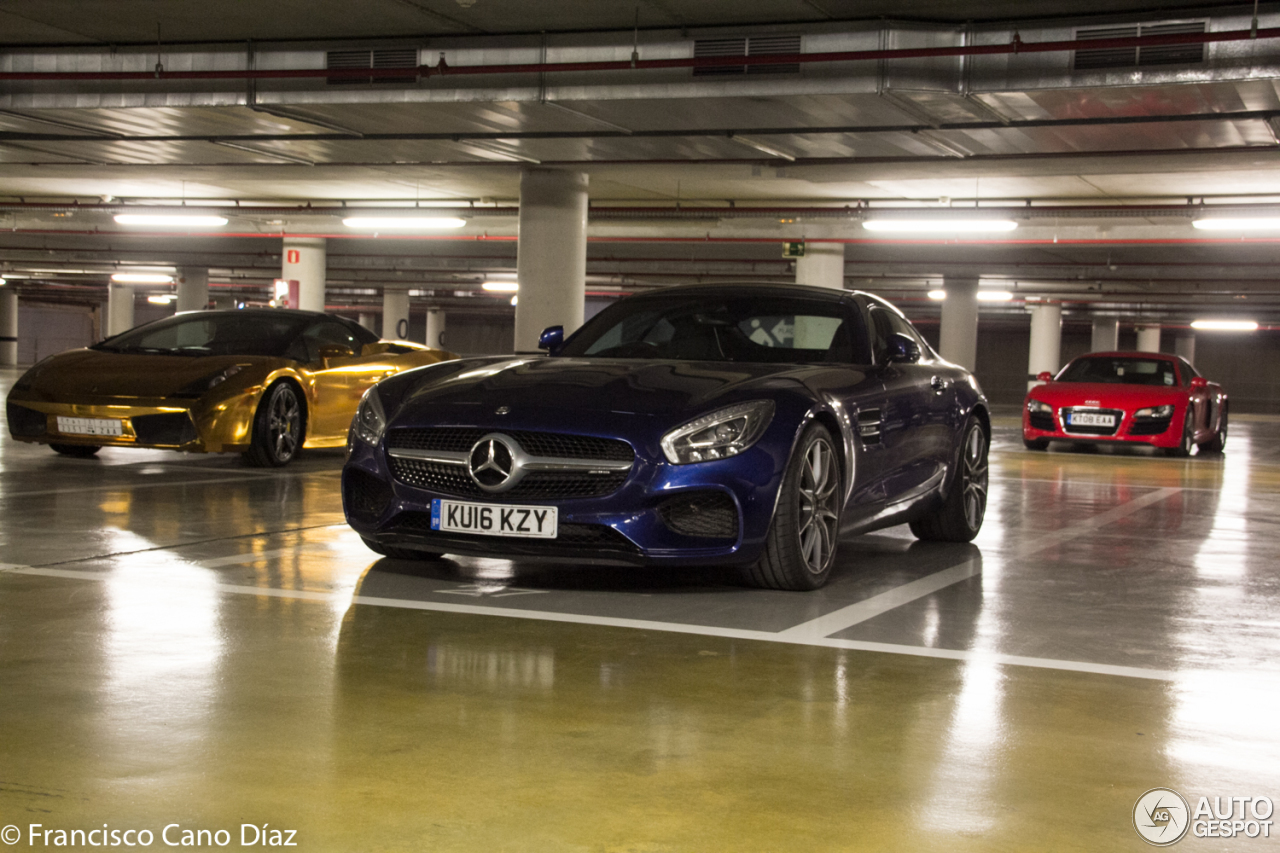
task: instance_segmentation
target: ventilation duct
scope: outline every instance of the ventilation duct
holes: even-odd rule
[[[1204,59],[1204,43],[1191,43],[1135,47],[1104,47],[1096,49],[1077,49],[1074,54],[1073,71],[1085,71],[1169,65],[1188,65],[1202,63]],[[1205,21],[1117,26],[1076,30],[1076,38],[1080,41],[1118,39],[1193,34],[1204,34]]]
[[[797,34],[785,35],[707,39],[694,40],[694,57],[699,59],[722,57],[728,59],[737,57],[771,55],[792,55],[801,53],[801,36]],[[693,76],[762,75],[798,74],[800,69],[799,63],[787,63],[752,65],[726,64],[725,65],[699,66],[692,69]]]
[[[332,70],[414,68],[418,67],[418,52],[416,48],[390,48],[370,50],[345,50],[327,51],[326,56],[326,70]],[[346,85],[382,83],[402,84],[403,80],[392,78],[376,78],[344,75],[325,78],[328,85]]]

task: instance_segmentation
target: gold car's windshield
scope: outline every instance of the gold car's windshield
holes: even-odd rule
[[[94,346],[94,350],[123,353],[203,356],[212,355],[283,356],[312,319],[304,316],[263,312],[232,311],[228,312],[203,312],[181,315],[141,326],[108,339]]]

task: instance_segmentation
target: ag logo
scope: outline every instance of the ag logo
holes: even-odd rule
[[[1155,846],[1167,846],[1175,844],[1186,835],[1190,822],[1190,814],[1187,802],[1178,792],[1166,788],[1153,788],[1142,795],[1134,805],[1133,822],[1136,830],[1142,839]]]

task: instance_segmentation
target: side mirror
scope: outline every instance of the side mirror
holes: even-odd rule
[[[1190,382],[1190,387],[1194,389],[1200,389],[1207,386],[1208,382],[1204,377],[1197,376],[1192,378]]]
[[[1053,381],[1053,375],[1048,371],[1043,371],[1038,373],[1036,377],[1037,381],[1047,383]]]
[[[546,327],[539,336],[538,345],[539,349],[547,350],[550,354],[554,355],[564,341],[564,328],[560,325]]]
[[[886,352],[889,363],[917,363],[921,357],[921,351],[917,342],[903,333],[894,333],[889,336]]]
[[[319,349],[319,356],[322,361],[327,362],[333,359],[351,357],[356,354],[352,349],[338,344],[324,344]]]

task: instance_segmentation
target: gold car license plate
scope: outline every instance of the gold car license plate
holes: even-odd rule
[[[557,507],[473,503],[433,498],[431,528],[443,532],[493,536],[553,539],[557,537],[558,517]]]
[[[63,434],[68,434],[94,436],[119,437],[123,435],[123,422],[118,419],[90,418],[79,418],[58,416],[56,419],[58,431]]]
[[[1079,426],[1111,427],[1115,425],[1115,416],[1111,414],[1081,413],[1071,413],[1069,420],[1070,425]]]

